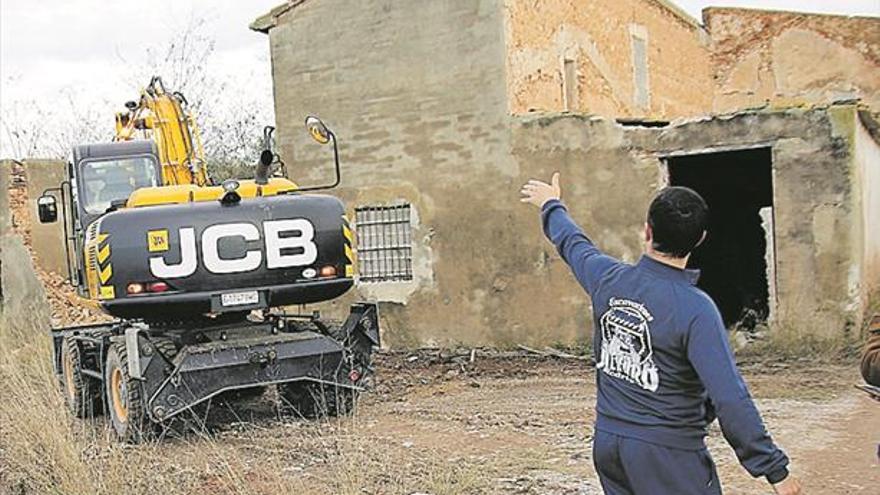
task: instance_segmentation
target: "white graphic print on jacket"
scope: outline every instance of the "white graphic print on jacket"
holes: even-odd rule
[[[610,298],[609,309],[600,317],[601,338],[600,358],[596,367],[610,376],[625,380],[655,393],[659,384],[659,376],[653,359],[649,324],[654,318],[642,304],[627,299]]]

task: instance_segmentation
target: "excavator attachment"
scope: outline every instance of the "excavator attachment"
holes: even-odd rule
[[[150,327],[146,323],[121,321],[114,323],[52,330],[56,372],[72,410],[82,416],[106,411],[119,437],[129,441],[141,441],[150,438],[159,425],[180,417],[186,419],[185,413],[223,393],[278,385],[282,398],[295,397],[294,404],[281,404],[294,407],[304,416],[313,415],[320,404],[333,403],[335,408],[324,412],[331,415],[348,413],[372,371],[370,356],[373,348],[379,344],[377,307],[372,303],[360,303],[352,306],[349,316],[342,324],[321,319],[318,315],[305,316],[273,315],[257,322],[246,320],[200,325]],[[72,354],[77,358],[74,367],[69,361]],[[303,390],[311,394],[302,398]]]

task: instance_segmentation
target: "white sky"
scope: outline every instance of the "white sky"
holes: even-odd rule
[[[254,19],[279,4],[282,0],[120,0],[0,0],[0,106],[30,101],[50,102],[66,94],[76,95],[78,101],[93,108],[106,109],[108,126],[112,126],[113,111],[121,108],[123,101],[137,98],[137,88],[132,87],[131,66],[144,58],[147,46],[160,46],[194,17],[207,19],[206,34],[215,38],[215,52],[210,63],[212,74],[230,78],[234,89],[271,96],[267,36],[249,30],[247,26]],[[709,5],[736,6],[850,14],[880,15],[880,0],[673,0],[698,20],[702,8]],[[0,139],[0,156],[4,152]],[[231,90],[228,97],[236,98]]]

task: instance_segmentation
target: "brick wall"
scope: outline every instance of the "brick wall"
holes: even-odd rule
[[[880,108],[880,18],[840,16],[725,8],[710,8],[703,11],[704,23],[711,34],[713,77],[716,83],[714,109],[721,112],[762,105],[768,102],[782,106],[803,103],[825,103],[842,99],[861,98],[876,111]]]
[[[528,0],[509,0],[504,4],[508,52],[508,90],[510,111],[516,115],[530,111],[574,111],[614,117],[643,117],[666,118],[703,114],[711,110],[712,100],[707,35],[695,21],[682,14],[673,5],[656,0],[546,0],[539,2]],[[637,105],[633,49],[633,37],[642,38],[647,44],[648,106]],[[574,64],[577,81],[566,81],[565,60]],[[565,87],[576,84],[575,101],[565,101]]]

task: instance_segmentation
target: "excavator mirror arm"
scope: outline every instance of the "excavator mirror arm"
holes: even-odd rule
[[[45,189],[37,200],[38,210],[38,216],[41,223],[48,223],[57,221],[57,201],[55,194],[60,195],[62,214],[61,216],[63,228],[65,261],[67,269],[68,275],[67,279],[70,284],[76,286],[76,282],[74,278],[74,261],[71,260],[71,253],[70,242],[75,239],[71,233],[72,227],[68,228],[68,199],[73,197],[71,189],[71,183],[68,181],[63,181],[58,187]],[[49,212],[54,208],[54,213]]]
[[[305,126],[311,137],[320,144],[332,143],[335,167],[335,181],[331,184],[298,188],[295,192],[305,192],[318,190],[331,189],[337,187],[341,181],[341,176],[340,163],[336,136],[318,117],[309,115],[305,120]]]

